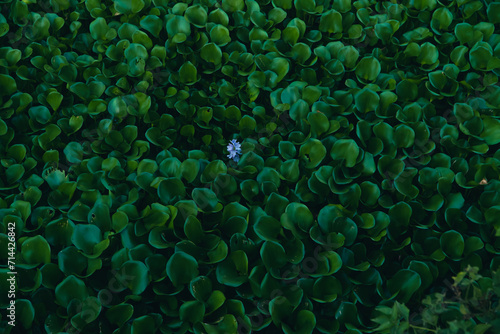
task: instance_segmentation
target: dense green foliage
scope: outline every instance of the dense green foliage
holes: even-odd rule
[[[16,225],[17,325],[14,331],[2,315],[1,322],[4,333],[218,333],[425,333],[499,333],[500,239],[500,2],[465,0],[350,1],[346,0],[113,0],[0,0],[0,261],[0,308],[8,308],[9,225]],[[241,158],[227,151],[230,139],[241,144]],[[442,293],[452,276],[456,282]]]
[[[453,284],[447,284],[448,291],[444,293],[435,293],[426,297],[423,301],[423,307],[411,315],[408,308],[396,301],[392,307],[382,306],[377,307],[377,316],[373,320],[381,325],[375,329],[375,332],[408,333],[428,333],[432,332],[441,334],[464,333],[480,334],[489,331],[496,332],[500,325],[500,307],[498,303],[500,296],[500,272],[496,271],[492,277],[484,277],[478,274],[479,267],[468,267],[463,271],[457,274]]]

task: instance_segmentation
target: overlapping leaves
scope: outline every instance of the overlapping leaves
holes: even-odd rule
[[[499,118],[500,38],[495,29],[500,20],[500,4],[494,1],[457,1],[449,4],[433,1],[388,2],[296,0],[248,1],[237,0],[181,2],[130,0],[69,2],[4,1],[5,13],[0,15],[0,167],[0,242],[5,250],[14,225],[18,255],[21,326],[28,331],[44,327],[49,332],[96,332],[104,328],[138,332],[180,332],[235,333],[240,329],[300,333],[350,331],[386,330],[382,321],[396,322],[409,317],[401,302],[412,306],[428,288],[469,265],[493,271],[500,246]],[[237,163],[227,160],[226,144],[231,138],[241,142],[242,156]],[[6,306],[7,284],[1,284],[2,306]],[[257,313],[264,319],[257,324],[249,319]]]

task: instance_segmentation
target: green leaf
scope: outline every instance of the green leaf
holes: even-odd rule
[[[200,222],[197,218],[193,216],[189,216],[186,220],[184,226],[184,232],[188,238],[188,239],[192,241],[193,243],[198,244],[202,243],[203,239],[205,236],[205,234],[203,230]]]
[[[227,167],[222,160],[214,160],[209,163],[205,168],[202,173],[200,179],[201,182],[206,183],[214,181],[220,174],[224,174],[227,173]]]
[[[480,135],[481,138],[483,138],[487,145],[495,145],[499,143],[500,143],[500,121],[494,118],[487,116],[483,118],[483,125],[484,127],[482,132]]]
[[[464,240],[462,236],[459,232],[452,230],[444,232],[441,236],[440,241],[441,247],[444,253],[453,260],[457,260],[461,258],[464,251],[465,245]]]
[[[211,313],[218,309],[225,303],[226,299],[225,295],[220,291],[216,290],[211,293],[211,294],[207,301],[207,313]]]
[[[454,32],[459,42],[463,44],[471,42],[474,38],[474,30],[473,26],[468,23],[464,22],[462,23],[458,23],[455,27],[455,28]],[[465,48],[466,51],[466,47],[461,47],[463,48],[461,49]],[[454,50],[461,48],[459,47]]]
[[[372,182],[368,181],[363,181],[360,186],[362,191],[360,200],[364,205],[369,206],[373,206],[377,204],[381,193],[379,188],[378,185]]]
[[[225,260],[217,265],[216,274],[217,279],[219,283],[229,286],[233,287],[237,287],[245,283],[248,279],[248,258],[246,254],[243,250],[236,250],[231,253]]]
[[[11,76],[3,74],[0,74],[0,87],[3,87],[0,91],[0,97],[7,96],[14,94],[17,90],[17,85],[15,80]]]
[[[151,33],[154,37],[158,38],[164,25],[162,19],[155,15],[148,15],[144,17],[143,17],[140,22],[140,26],[147,31]],[[152,51],[152,56],[156,55]]]
[[[297,333],[312,334],[314,329],[316,326],[316,318],[313,312],[304,309],[298,312],[295,317],[295,330],[293,330],[286,324],[283,325],[283,330],[285,334]]]
[[[406,148],[413,146],[415,139],[415,134],[414,130],[410,127],[404,124],[400,124],[394,128],[394,132],[393,136],[395,145],[399,148],[399,147]]]
[[[299,152],[299,157],[306,161],[306,168],[313,168],[317,167],[326,156],[326,149],[320,141],[316,139],[311,138],[303,144],[301,146]]]
[[[240,183],[240,189],[243,197],[248,200],[252,200],[255,196],[259,194],[259,184],[257,181],[249,179],[250,180],[244,180],[244,181]],[[241,163],[241,158],[240,161]]]
[[[182,199],[186,196],[186,190],[184,185],[182,181],[177,178],[173,177],[171,178],[167,178],[160,182],[157,192],[159,197],[164,203],[169,204],[174,204],[178,201]]]
[[[312,213],[306,205],[301,203],[290,203],[285,210],[285,212],[299,228],[306,232],[312,225],[314,221]]]
[[[283,177],[288,181],[293,182],[297,182],[299,179],[300,174],[299,161],[298,159],[292,159],[284,162],[280,168],[280,172]]]
[[[205,306],[202,302],[198,301],[188,301],[183,303],[180,307],[179,312],[179,316],[181,321],[189,322],[194,324],[198,323],[202,321],[205,314]]]
[[[189,183],[193,182],[196,177],[198,174],[200,167],[198,160],[194,159],[187,159],[182,162],[181,167],[181,173],[183,178]]]
[[[357,144],[354,140],[350,139],[338,139],[334,144],[330,152],[332,159],[337,160],[341,160],[345,161],[345,167],[354,167],[356,164],[357,158],[360,152],[360,150]]]
[[[198,4],[198,5],[191,6],[186,9],[184,16],[190,23],[199,28],[201,28],[205,26],[207,21],[208,16],[206,11],[202,6]]]
[[[254,225],[254,230],[257,235],[263,240],[276,241],[277,237],[281,230],[281,226],[280,222],[276,219],[270,216],[260,216],[257,221]]]
[[[356,224],[350,218],[344,217],[337,217],[330,225],[326,231],[329,232],[334,232],[341,233],[345,238],[344,245],[348,246],[352,245],[355,241],[357,237],[358,233],[358,229]]]
[[[124,283],[131,291],[135,295],[140,295],[146,289],[149,284],[149,273],[148,269],[145,264],[139,261],[128,261],[123,263],[119,270],[120,273],[123,273],[123,275],[127,275],[127,279]]]
[[[15,308],[18,313],[19,311],[16,323],[20,323],[22,327],[26,330],[32,327],[32,324],[34,320],[35,314],[35,310],[30,300],[24,299],[19,299],[15,300]]]
[[[310,111],[310,108],[308,104],[305,100],[300,99],[294,103],[291,107],[289,112],[290,116],[294,121],[298,122],[302,119],[306,118]]]
[[[269,20],[273,22],[274,24],[278,24],[282,22],[286,18],[287,14],[282,8],[277,7],[272,9],[271,9],[268,14],[268,16]]]
[[[334,9],[322,14],[320,19],[319,28],[320,32],[335,33],[341,33],[343,30],[342,20],[342,16],[337,10]],[[314,11],[314,8],[310,9]],[[350,3],[349,6],[350,8]]]
[[[181,163],[178,158],[174,157],[169,157],[162,161],[159,167],[159,170],[161,174],[167,177],[171,177],[180,178],[181,174],[182,174],[181,169]]]
[[[205,188],[195,188],[192,192],[192,197],[198,207],[202,210],[206,212],[220,211],[222,209],[222,205],[218,201],[216,194],[212,190]]]
[[[366,81],[373,81],[377,78],[381,71],[381,67],[380,63],[377,59],[372,56],[368,56],[370,57],[365,57],[361,59],[356,68],[355,73],[359,80]]]
[[[491,2],[488,6],[487,11],[488,21],[494,24],[500,23],[500,2]]]
[[[2,136],[6,134],[8,130],[8,128],[5,122],[1,119],[0,120],[0,136]]]
[[[282,37],[283,41],[291,45],[295,45],[298,41],[300,37],[300,32],[298,28],[293,26],[289,26],[284,29],[282,33]]]
[[[345,13],[351,10],[351,0],[339,0],[332,3],[333,10],[334,9],[342,13]]]
[[[51,106],[54,111],[57,111],[63,100],[63,95],[60,93],[56,91],[53,91],[49,93],[46,98],[47,103]]]
[[[342,294],[342,285],[340,281],[336,278],[331,276],[320,277],[320,278],[314,282],[313,289],[313,293],[314,297],[312,299],[320,303],[328,303],[332,302],[337,299],[338,296]]]
[[[295,156],[297,151],[295,145],[289,141],[280,141],[279,144],[279,152],[282,157],[286,160],[293,159]]]
[[[310,123],[312,134],[315,138],[321,137],[322,134],[328,131],[330,124],[328,119],[323,113],[317,112],[310,112],[307,117],[308,122]]]
[[[185,253],[181,251],[177,251],[168,260],[166,268],[168,277],[173,282],[174,286],[178,286],[182,285],[187,284],[199,274],[198,268],[198,264],[195,258],[190,255]]]
[[[73,163],[80,163],[83,159],[83,149],[80,143],[76,142],[71,142],[67,144],[67,145],[64,149],[64,153],[68,162]]]
[[[60,271],[67,275],[83,275],[89,264],[89,259],[82,254],[76,247],[72,246],[65,248],[58,253],[58,264]]]
[[[221,63],[222,59],[222,52],[220,48],[217,44],[213,43],[206,43],[201,49],[200,55],[202,59],[215,65],[219,65]]]
[[[389,232],[392,237],[395,238],[405,233],[409,225],[410,220],[412,213],[412,207],[405,202],[400,202],[392,206],[389,210],[389,214],[391,221],[391,223],[388,229]]]
[[[469,55],[470,63],[473,69],[480,70],[486,70],[488,66],[489,61],[493,56],[493,52],[492,48],[488,43],[484,42],[479,42],[474,45],[474,47],[470,50]]]
[[[413,260],[407,268],[416,272],[420,275],[422,282],[421,289],[425,289],[429,287],[434,281],[434,277],[430,268],[425,262]]]
[[[23,257],[27,264],[51,263],[51,249],[49,244],[43,236],[37,235],[38,236],[26,238],[21,246],[21,253]]]
[[[244,8],[245,4],[243,0],[222,0],[222,9],[226,12],[233,13],[231,12],[242,11]]]
[[[138,13],[144,8],[145,4],[146,3],[142,0],[115,0],[114,3],[115,8],[119,13],[124,14],[134,14]]]
[[[264,264],[268,270],[272,268],[280,268],[284,266],[287,262],[287,258],[285,252],[285,250],[282,245],[276,242],[272,241],[265,241],[260,250],[261,257]]]
[[[417,62],[418,62],[422,65],[433,65],[438,62],[439,54],[439,52],[436,46],[428,42],[424,42],[421,47],[419,56],[417,58]]]
[[[190,24],[185,18],[181,16],[176,15],[167,21],[166,29],[167,29],[168,36],[172,39],[174,43],[181,43],[186,40],[187,37],[191,35],[191,29]]]
[[[350,45],[341,48],[338,52],[338,60],[342,62],[346,68],[354,68],[359,57],[359,52],[354,46]]]
[[[405,269],[401,269],[392,277],[387,281],[387,286],[391,294],[395,295],[398,301],[402,303],[407,303],[415,292],[420,288],[422,281],[419,275],[415,272],[411,270]]]
[[[89,296],[85,283],[81,280],[72,275],[70,275],[63,280],[55,289],[55,297],[58,304],[65,308],[69,305],[72,300],[76,299],[82,301]]]
[[[213,27],[210,31],[210,41],[218,46],[224,46],[231,42],[231,38],[229,32],[229,31],[225,26],[218,24]]]
[[[291,315],[293,311],[293,307],[287,298],[283,296],[278,296],[269,302],[269,311],[271,315],[273,322],[276,326],[280,326],[282,321],[286,319]]]
[[[103,240],[100,229],[95,225],[77,224],[74,229],[73,234],[71,239],[74,245],[85,253],[90,255],[94,253],[95,246]]]
[[[119,233],[125,229],[129,222],[128,216],[125,213],[121,211],[116,211],[112,216],[112,229],[117,233]]]
[[[153,318],[153,315],[145,315],[134,319],[131,325],[131,334],[147,333],[148,332],[153,333],[157,331],[157,329],[159,321],[158,317],[160,317],[158,314],[155,314],[157,317]]]
[[[453,20],[453,15],[447,8],[443,7],[436,9],[433,13],[431,20],[431,26],[435,32],[443,30],[447,30],[448,28],[451,24]]]
[[[183,64],[179,70],[179,76],[180,82],[184,83],[188,85],[192,85],[198,81],[198,79],[197,75],[198,75],[196,67],[189,61]]]
[[[107,319],[110,323],[115,325],[119,327],[123,326],[132,316],[134,311],[134,307],[131,304],[125,303],[123,304],[115,305],[106,311],[105,315]]]
[[[28,112],[29,112],[30,118],[31,118],[42,124],[47,124],[50,119],[52,116],[49,110],[49,109],[44,106],[37,106],[35,107],[31,107]]]
[[[356,107],[360,112],[365,113],[376,110],[379,106],[380,98],[378,94],[370,89],[364,88],[355,94],[355,103]]]
[[[74,230],[75,225],[72,221],[68,219],[60,218],[49,223],[45,228],[45,237],[50,244],[54,246],[67,246],[71,245],[71,240]],[[87,218],[85,215],[85,221]]]
[[[234,315],[230,314],[225,314],[220,322],[218,322],[216,326],[206,323],[203,322],[202,324],[204,328],[207,332],[207,334],[226,333],[234,333],[238,331],[239,325],[239,324]]]
[[[10,185],[17,182],[22,178],[25,173],[25,168],[20,164],[13,164],[7,168],[5,172],[7,183],[8,184]]]
[[[280,82],[286,75],[288,72],[290,67],[290,63],[289,62],[286,58],[285,58],[278,57],[274,58],[269,66],[269,69],[275,73],[277,74],[276,82]]]
[[[189,290],[192,296],[199,301],[204,302],[208,300],[212,293],[212,283],[209,277],[203,276],[198,276],[191,281],[189,285]]]
[[[394,181],[395,188],[402,194],[409,197],[409,198],[413,199],[417,197],[419,193],[419,189],[412,184],[414,178],[419,171],[415,168],[409,167],[405,168],[404,172],[397,176]]]

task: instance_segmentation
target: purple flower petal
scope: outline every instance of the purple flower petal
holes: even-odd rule
[[[227,149],[229,153],[228,158],[232,159],[236,162],[238,162],[241,154],[241,144],[236,141],[236,139],[231,139],[227,146]]]

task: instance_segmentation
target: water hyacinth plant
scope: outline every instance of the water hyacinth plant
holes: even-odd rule
[[[227,146],[227,149],[230,154],[226,156],[230,159],[233,159],[233,161],[238,162],[240,158],[241,152],[241,144],[236,141],[236,139],[232,139]]]
[[[500,0],[70,0],[0,0],[0,333],[259,334],[368,333],[381,334],[500,334]],[[16,327],[7,323],[15,300]],[[7,297],[15,287],[16,298]]]

